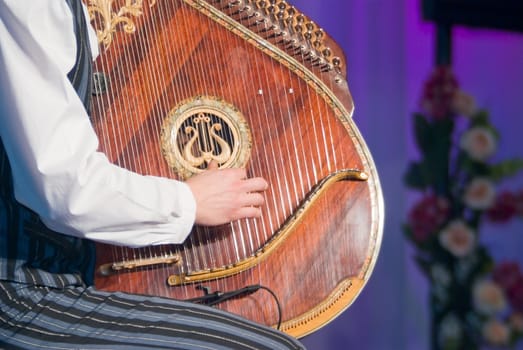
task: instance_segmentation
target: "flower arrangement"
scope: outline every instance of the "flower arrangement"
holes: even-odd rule
[[[407,186],[421,195],[409,211],[407,221],[403,226],[404,233],[415,249],[415,260],[430,283],[431,343],[432,350],[478,349],[484,346],[511,347],[523,337],[523,271],[517,263],[512,261],[495,262],[480,238],[481,225],[486,222],[500,223],[523,216],[523,192],[498,191],[497,187],[505,179],[518,173],[523,167],[523,160],[515,159],[493,162],[493,157],[497,149],[500,135],[491,122],[487,111],[478,108],[473,97],[461,90],[449,66],[437,66],[426,82],[420,104],[423,112],[414,114],[414,131],[416,143],[419,149],[419,159],[409,164],[404,179]]]

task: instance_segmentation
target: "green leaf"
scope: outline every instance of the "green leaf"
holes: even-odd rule
[[[482,277],[490,273],[494,266],[494,260],[490,255],[485,247],[481,245],[477,247],[475,254],[476,256],[475,260],[476,262],[472,268],[468,276],[468,282],[472,284],[474,280]]]
[[[414,129],[416,138],[416,142],[420,150],[424,156],[435,153],[436,149],[438,154],[442,149],[446,151],[449,149],[450,145],[451,136],[454,127],[454,123],[452,119],[445,119],[433,121],[429,121],[421,114],[414,114]]]
[[[490,169],[490,176],[494,181],[498,181],[504,178],[516,175],[520,171],[523,169],[523,159],[516,158],[516,159],[507,160],[491,166]]]
[[[426,167],[424,167],[422,163],[410,162],[407,170],[404,176],[404,182],[408,187],[420,190],[424,190],[431,185],[430,173],[428,173]]]
[[[431,142],[431,136],[430,138],[431,130],[430,124],[428,121],[422,114],[416,113],[414,116],[414,129],[416,144],[423,154],[430,148]]]
[[[490,113],[486,110],[482,109],[477,112],[471,119],[471,126],[486,126],[491,125],[489,114]]]
[[[421,159],[419,162],[410,164],[404,178],[405,183],[410,187],[422,190],[432,187],[438,194],[446,194],[448,190],[449,161],[452,144],[452,135],[454,127],[454,123],[452,119],[445,119],[433,121],[429,121],[422,114],[415,114],[414,118],[416,141],[421,152]]]
[[[460,151],[456,164],[460,168],[462,172],[466,172],[469,177],[482,176],[491,177],[492,168],[489,164],[472,159],[466,152]]]

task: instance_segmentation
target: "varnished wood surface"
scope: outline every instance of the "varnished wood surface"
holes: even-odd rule
[[[340,72],[322,72],[305,58],[293,56],[287,61],[277,58],[180,0],[159,0],[153,7],[144,7],[144,14],[137,18],[137,31],[132,34],[117,32],[112,43],[96,61],[96,71],[103,72],[108,78],[109,90],[95,98],[93,105],[93,123],[100,138],[100,147],[114,163],[142,174],[179,179],[163,158],[159,142],[162,123],[172,108],[181,101],[201,95],[218,97],[234,105],[244,115],[252,134],[251,158],[246,166],[249,176],[263,176],[270,183],[263,217],[258,220],[245,220],[215,228],[195,227],[189,239],[181,246],[166,246],[136,250],[98,245],[98,263],[102,264],[121,259],[174,252],[182,257],[181,264],[160,266],[96,278],[97,288],[186,299],[203,295],[200,284],[212,291],[227,291],[258,284],[268,287],[275,293],[281,306],[285,331],[300,337],[324,325],[350,305],[369,277],[378,254],[383,220],[381,192],[376,171],[364,141],[350,118],[352,111],[352,100],[346,83],[339,80]],[[283,243],[252,269],[225,278],[175,287],[167,286],[168,275],[226,268],[251,257],[268,243],[289,218],[298,221]],[[277,303],[269,292],[261,291],[216,306],[264,324],[275,325],[278,320]],[[370,175],[367,181],[340,181],[322,193],[319,199],[307,207],[306,215],[296,214],[296,208],[306,200],[310,192],[322,179],[341,169],[358,169]],[[313,74],[317,82],[291,66],[296,62]],[[342,57],[339,48],[328,38],[333,51]],[[351,281],[353,285],[346,291],[342,286]]]

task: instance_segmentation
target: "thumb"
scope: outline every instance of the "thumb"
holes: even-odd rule
[[[217,161],[215,160],[210,160],[212,161],[208,164],[207,169],[208,170],[215,170],[219,168],[219,165]]]

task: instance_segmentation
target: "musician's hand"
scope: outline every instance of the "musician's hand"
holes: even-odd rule
[[[265,203],[264,196],[260,193],[268,189],[268,184],[264,179],[259,177],[253,178],[247,178],[245,169],[237,168],[217,169],[216,164],[211,163],[208,170],[191,178],[186,181],[192,191],[196,201],[196,223],[201,225],[212,226],[224,224],[236,220],[244,218],[253,218],[262,216],[260,207]]]

